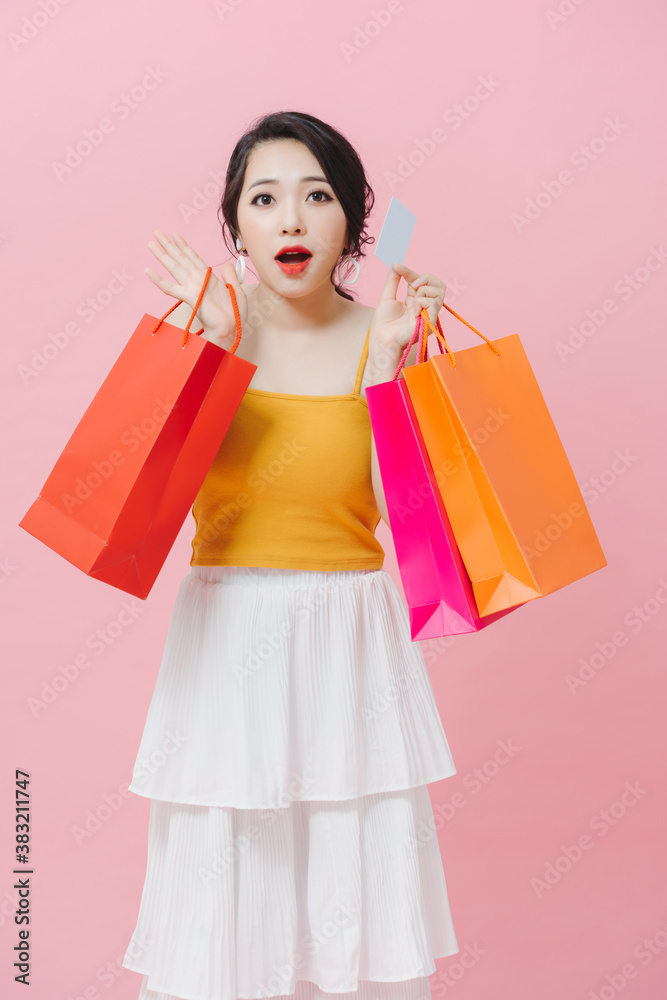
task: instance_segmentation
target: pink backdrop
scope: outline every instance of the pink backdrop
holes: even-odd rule
[[[340,127],[360,151],[376,193],[375,237],[392,193],[418,215],[407,264],[443,277],[447,303],[490,338],[519,333],[589,507],[609,566],[475,635],[422,643],[458,774],[430,787],[460,953],[440,961],[431,983],[436,1000],[564,1000],[664,1000],[666,971],[664,661],[667,584],[664,481],[666,205],[664,7],[655,0],[506,0],[447,5],[431,0],[280,4],[257,1],[100,3],[10,0],[3,5],[3,205],[0,227],[4,287],[2,599],[4,607],[0,907],[0,994],[8,1000],[28,995],[14,980],[14,768],[30,771],[32,808],[32,999],[136,998],[141,977],[120,967],[136,916],[144,876],[149,802],[126,791],[157,671],[176,589],[189,568],[192,519],[187,520],[147,602],[136,601],[84,575],[18,527],[81,415],[144,312],[160,315],[172,304],[142,271],[155,260],[146,245],[154,228],[179,231],[214,266],[226,259],[216,216],[221,175],[235,141],[252,118],[271,110],[306,110]],[[386,271],[370,252],[357,285],[362,301],[374,305]],[[477,338],[443,309],[440,317],[454,351]],[[380,524],[387,568],[400,585],[389,531]],[[67,666],[86,653],[90,664],[78,671]]]

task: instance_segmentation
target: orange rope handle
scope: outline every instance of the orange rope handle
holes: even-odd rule
[[[230,283],[224,282],[229,292],[234,313],[236,328],[236,337],[233,345],[228,353],[234,353],[240,342],[242,334],[242,325],[239,311],[233,286]],[[184,330],[181,347],[185,347],[190,332],[190,328],[204,295],[212,271],[212,267],[208,267],[204,279],[203,284],[189,320]],[[179,300],[170,307],[170,308],[157,322],[153,328],[152,333],[155,334],[163,322],[184,300]],[[195,335],[200,335],[204,330],[203,326]]]
[[[443,343],[450,358],[451,363],[454,368],[456,367],[455,358],[445,339],[439,319],[437,317],[437,329],[431,322],[425,310],[421,310],[424,314],[425,328],[430,328],[429,332],[434,332],[438,338]],[[500,357],[500,353],[491,340],[471,325],[452,309],[443,302],[444,307],[465,325],[483,339],[497,356]]]
[[[424,331],[423,344],[420,339],[420,348],[418,358],[418,363],[423,363],[428,360],[428,339],[429,333],[426,333],[426,325],[430,326],[432,330],[434,329],[432,324],[429,319],[427,311],[424,307],[420,314],[424,322]],[[441,327],[439,317],[436,317],[437,330],[439,331],[441,336],[438,337],[438,346],[441,353],[445,353],[441,341],[444,341],[444,334]]]
[[[186,334],[181,345],[185,345],[190,326],[199,307],[212,270],[210,266],[206,272],[203,284],[198,298],[185,330]],[[152,330],[152,334],[155,334],[168,315],[169,315],[185,300],[177,300],[163,316],[157,321]],[[203,329],[196,333],[204,332]]]
[[[242,331],[241,319],[233,286],[229,283],[225,283],[228,289],[232,303],[236,325],[236,337],[233,346],[230,348],[229,353],[234,353],[241,339]]]
[[[190,327],[200,305],[212,271],[212,267],[208,267],[204,279],[201,290],[193,308],[192,313],[184,331],[181,347],[185,346],[190,331]],[[203,331],[203,326],[201,330],[197,331],[196,335],[200,335]]]

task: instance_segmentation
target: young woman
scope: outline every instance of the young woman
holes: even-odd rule
[[[233,286],[243,328],[237,354],[258,366],[192,508],[195,524],[190,570],[179,586],[130,789],[151,799],[146,877],[135,931],[124,959],[125,967],[143,974],[139,1000],[231,1000],[277,996],[303,1000],[421,1000],[429,997],[435,958],[458,952],[427,784],[456,773],[419,644],[411,642],[404,598],[383,566],[384,553],[374,533],[381,516],[389,524],[365,395],[366,387],[392,378],[424,307],[435,324],[446,291],[440,279],[395,264],[375,308],[360,304],[344,289],[340,271],[363,256],[365,225],[375,200],[358,155],[342,134],[311,115],[288,111],[264,116],[242,136],[230,157],[221,211],[243,266],[225,263],[220,278],[211,275],[197,315],[206,338],[230,348],[237,332],[227,281]],[[207,265],[180,235],[158,232],[148,246],[173,280],[145,270],[161,291],[183,302],[168,320],[184,327],[201,290]],[[245,255],[252,260],[258,281],[244,284]],[[404,301],[396,297],[402,277],[408,286]],[[405,363],[415,362],[416,344]]]

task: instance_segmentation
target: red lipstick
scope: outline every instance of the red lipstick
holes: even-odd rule
[[[305,271],[312,256],[311,252],[307,248],[302,245],[284,246],[275,257],[276,262],[283,272],[288,275],[297,275]]]

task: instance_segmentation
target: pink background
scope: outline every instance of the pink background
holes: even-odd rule
[[[616,997],[664,1000],[666,979],[664,659],[667,586],[664,483],[666,206],[664,6],[655,1],[485,0],[449,6],[432,0],[280,4],[261,1],[97,3],[38,1],[3,4],[3,199],[0,239],[4,276],[2,599],[4,611],[0,844],[0,994],[8,999],[27,995],[13,980],[16,894],[12,887],[14,768],[32,772],[32,998],[136,998],[141,977],[119,966],[135,922],[144,875],[149,801],[126,793],[178,583],[189,570],[192,524],[189,516],[147,602],[100,656],[85,641],[118,618],[126,596],[89,578],[18,527],[87,405],[145,311],[159,316],[172,304],[142,271],[155,260],[146,245],[154,228],[179,231],[213,265],[227,259],[215,213],[219,198],[214,180],[249,120],[270,110],[307,110],[340,128],[360,151],[377,198],[371,229],[376,238],[392,193],[417,213],[407,264],[445,280],[448,304],[490,338],[519,333],[584,494],[609,566],[474,635],[422,643],[458,774],[430,787],[460,953],[439,963],[431,982],[434,997],[462,1000],[609,1000]],[[29,703],[83,651],[93,662],[36,716]],[[81,162],[59,179],[53,166],[105,117],[114,126]],[[374,305],[386,271],[370,252],[356,288],[362,301]],[[79,328],[42,370],[24,375],[36,355],[70,322]],[[443,309],[441,319],[453,350],[470,346],[477,338]],[[387,551],[386,567],[400,585],[389,532],[382,522],[377,534]],[[571,691],[566,680],[598,653],[589,681]],[[78,843],[75,831],[99,810],[99,828]],[[126,275],[122,291],[106,294],[115,271]],[[587,834],[589,847],[573,862],[571,847]],[[151,90],[132,91],[152,68]],[[91,296],[98,312],[84,315],[80,305]],[[441,141],[419,154],[435,128]],[[516,223],[537,197],[531,221]],[[400,162],[411,165],[394,184]]]

